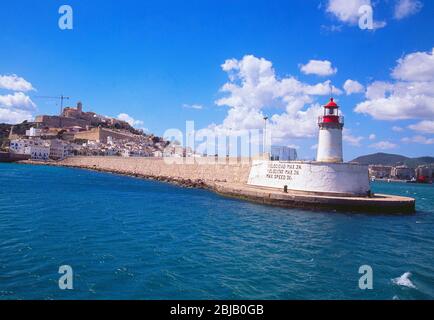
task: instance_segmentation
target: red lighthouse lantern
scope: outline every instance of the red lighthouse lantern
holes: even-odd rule
[[[343,126],[343,119],[339,114],[339,106],[335,103],[333,98],[331,98],[329,102],[329,103],[324,106],[324,114],[321,118],[320,116],[319,123],[321,127],[321,124],[330,123],[340,124],[341,129]]]

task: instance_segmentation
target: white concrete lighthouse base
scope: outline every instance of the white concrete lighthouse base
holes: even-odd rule
[[[317,161],[322,162],[343,162],[342,133],[342,128],[330,128],[326,127],[319,130],[319,135],[317,155]]]
[[[353,196],[365,196],[369,194],[370,190],[370,183],[368,173],[368,166],[348,163],[325,163],[323,162],[279,161],[257,160],[252,162],[252,166],[248,180],[248,185],[275,188],[283,190],[285,185],[290,190],[330,194],[335,194]]]

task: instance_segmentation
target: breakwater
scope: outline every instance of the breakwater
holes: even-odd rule
[[[365,197],[358,196],[336,195],[314,192],[289,190],[285,193],[281,189],[248,185],[249,176],[252,166],[251,162],[234,159],[226,159],[218,161],[212,158],[204,158],[195,163],[188,163],[182,158],[171,160],[172,164],[168,159],[148,158],[93,157],[73,157],[57,162],[42,163],[27,161],[23,163],[50,165],[80,168],[113,173],[173,183],[187,187],[204,188],[214,191],[222,195],[251,201],[263,204],[287,207],[294,207],[312,209],[327,209],[347,211],[356,211],[376,213],[415,213],[415,199],[406,197],[374,194]]]
[[[251,166],[250,162],[239,159],[226,159],[217,161],[212,158],[203,158],[199,161],[195,163],[186,163],[183,158],[174,159],[172,163],[161,158],[134,158],[106,157],[72,157],[56,162],[45,163],[29,161],[25,161],[24,163],[51,165],[80,168],[114,173],[170,182],[186,186],[214,188],[215,183],[238,183],[242,184],[247,182]]]

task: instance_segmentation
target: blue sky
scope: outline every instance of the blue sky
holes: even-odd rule
[[[310,86],[330,83],[341,91],[335,94],[346,120],[344,151],[347,161],[359,155],[381,151],[411,156],[434,155],[434,3],[430,1],[402,0],[353,0],[354,5],[372,4],[376,30],[360,30],[353,9],[340,0],[306,1],[246,1],[242,0],[220,1],[29,1],[16,0],[2,3],[0,13],[0,37],[3,48],[0,52],[0,75],[6,84],[0,85],[0,122],[11,122],[22,117],[58,113],[59,108],[55,101],[39,99],[34,96],[66,94],[72,98],[70,105],[81,99],[85,108],[110,117],[125,113],[137,121],[135,125],[160,135],[168,128],[185,128],[185,120],[194,120],[196,129],[206,128],[219,131],[260,128],[259,115],[271,116],[270,128],[275,128],[277,135],[276,144],[297,146],[303,159],[315,156],[316,132],[315,119],[319,104],[325,104],[329,97],[320,87],[313,94]],[[74,30],[60,30],[58,8],[67,3],[74,9]],[[15,75],[36,89],[11,88],[6,80]],[[348,95],[342,86],[350,78],[363,87],[351,86],[356,92]],[[227,83],[231,83],[236,90],[220,90]],[[268,79],[273,80],[269,88],[259,85]],[[285,86],[284,92],[276,97],[277,87]],[[298,81],[288,86],[285,79]],[[298,91],[291,85],[307,87]],[[323,62],[316,67],[311,61]]]

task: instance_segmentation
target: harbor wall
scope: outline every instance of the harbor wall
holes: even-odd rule
[[[229,159],[220,160],[217,164],[215,159],[211,158],[200,159],[200,163],[186,163],[185,158],[173,159],[171,164],[167,159],[157,158],[144,158],[98,157],[71,157],[57,163],[57,165],[76,167],[132,175],[140,176],[162,180],[178,181],[182,182],[187,181],[194,183],[203,183],[211,186],[214,182],[247,183],[248,178],[251,166],[249,161],[241,161]]]
[[[65,159],[56,163],[56,165],[75,167],[143,177],[160,180],[179,182],[192,185],[201,184],[213,187],[215,182],[222,182],[236,184],[246,184],[261,187],[269,187],[282,190],[286,184],[289,190],[334,194],[366,196],[370,191],[370,184],[367,166],[345,163],[329,163],[290,161],[279,161],[257,160],[250,161],[242,159],[187,158],[154,158],[132,157],[128,158],[118,157],[98,157],[80,156]]]
[[[415,213],[415,200],[410,198],[382,195],[371,195],[354,196],[357,192],[346,195],[342,194],[319,194],[315,192],[295,191],[288,190],[288,194],[284,192],[280,177],[273,177],[270,181],[281,181],[268,185],[275,188],[260,188],[263,182],[259,182],[259,187],[252,184],[256,178],[263,179],[260,167],[264,165],[267,170],[270,161],[234,161],[230,159],[223,163],[216,163],[213,158],[200,159],[201,163],[184,163],[184,159],[179,159],[174,164],[166,163],[167,159],[145,158],[97,157],[73,157],[57,162],[45,162],[25,161],[21,163],[61,166],[81,168],[123,174],[176,183],[190,187],[205,187],[222,195],[251,201],[259,203],[285,207],[296,207],[314,209],[326,209],[383,213]],[[304,165],[310,169],[299,175],[305,179],[305,188],[310,189],[314,186],[323,183],[321,191],[327,186],[331,187],[325,193],[331,193],[332,188],[341,188],[348,185],[351,180],[362,182],[362,192],[366,191],[366,182],[369,187],[369,179],[365,179],[365,171],[362,166],[347,164],[330,164],[302,162],[286,162],[291,166],[298,164]],[[323,173],[329,174],[329,178],[336,180],[327,182],[327,178],[317,181]],[[279,166],[283,162],[274,162],[272,166]],[[350,172],[345,169],[341,172],[336,168],[349,168]],[[292,169],[287,168],[284,170],[299,170],[297,166]],[[337,180],[345,177],[347,181]],[[304,183],[300,180],[300,184]]]

